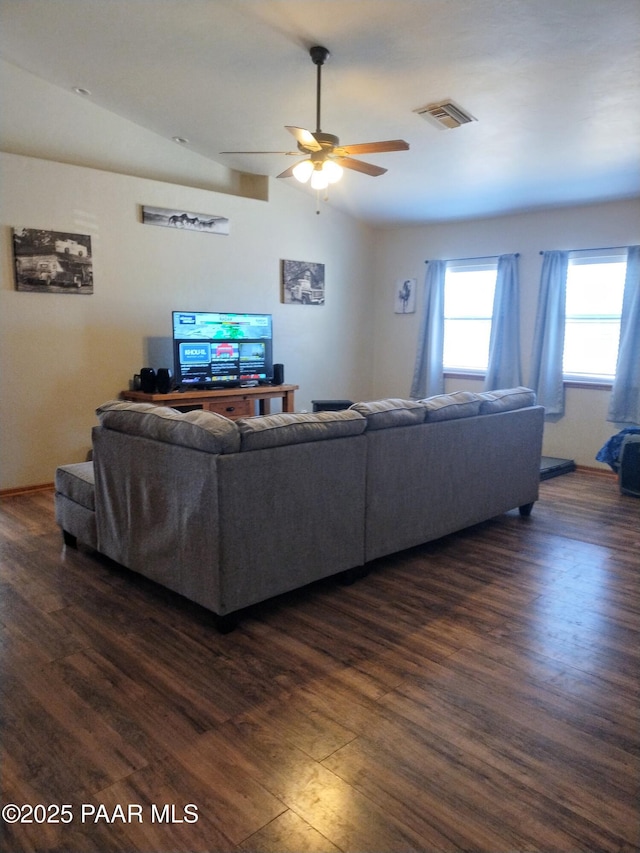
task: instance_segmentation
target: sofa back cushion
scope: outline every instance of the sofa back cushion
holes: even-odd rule
[[[480,395],[469,391],[458,391],[453,393],[433,396],[420,401],[427,411],[426,422],[433,422],[473,416],[480,413],[481,399]]]
[[[213,412],[199,410],[183,413],[171,408],[151,404],[120,401],[115,400],[102,405],[95,411],[102,426],[108,429],[217,454],[238,452],[240,446],[240,434],[234,422]]]
[[[365,417],[368,430],[384,429],[392,427],[406,426],[423,423],[425,419],[425,411],[424,406],[415,401],[396,398],[390,398],[376,401],[354,403],[349,410],[357,412]]]
[[[240,451],[249,451],[323,440],[361,434],[366,429],[366,419],[357,412],[349,410],[342,411],[326,411],[314,413],[283,413],[236,420],[241,442]]]
[[[480,413],[483,414],[513,410],[532,406],[536,404],[536,395],[534,390],[521,386],[513,388],[497,390],[489,392],[484,392],[479,395],[482,399],[480,407]]]

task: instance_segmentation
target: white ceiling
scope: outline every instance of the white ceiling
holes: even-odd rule
[[[411,151],[361,156],[389,170],[378,178],[350,172],[330,190],[330,202],[371,223],[413,223],[485,216],[554,205],[608,200],[640,194],[640,0],[1,0],[3,58],[65,89],[85,87],[96,104],[165,137],[186,136],[191,150],[234,169],[274,176],[297,161],[280,155],[219,155],[224,150],[293,150],[286,124],[315,130],[316,69],[307,52],[314,43],[326,46],[332,53],[322,72],[322,130],[338,135],[342,144],[404,138]],[[450,97],[478,119],[455,130],[439,130],[413,112],[418,107]]]

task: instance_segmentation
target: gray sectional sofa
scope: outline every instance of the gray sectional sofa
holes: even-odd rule
[[[529,388],[517,388],[487,393],[457,392],[420,401],[391,399],[357,403],[345,411],[271,415],[232,421],[214,413],[199,411],[185,413],[146,404],[111,401],[97,409],[99,424],[93,431],[93,462],[61,466],[56,472],[55,515],[68,545],[80,540],[115,561],[189,598],[215,613],[221,630],[229,629],[242,608],[334,574],[357,571],[376,558],[429,541],[516,508],[528,516],[538,495],[544,411]]]

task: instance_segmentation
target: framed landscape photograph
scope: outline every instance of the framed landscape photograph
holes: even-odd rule
[[[325,299],[325,265],[321,263],[287,260],[282,260],[282,301],[287,304],[324,305]]]
[[[13,227],[13,245],[15,280],[16,289],[20,291],[58,293],[93,294],[93,267],[90,236],[70,233],[20,227]]]
[[[187,212],[182,210],[157,208],[148,206],[142,206],[142,220],[144,224],[155,225],[222,235],[227,235],[231,232],[229,218],[217,215]]]

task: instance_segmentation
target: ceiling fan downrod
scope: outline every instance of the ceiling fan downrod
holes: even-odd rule
[[[317,67],[316,109],[316,133],[321,133],[321,72],[322,66],[330,55],[329,49],[321,46],[313,46],[310,50],[310,55],[313,62]]]

